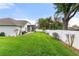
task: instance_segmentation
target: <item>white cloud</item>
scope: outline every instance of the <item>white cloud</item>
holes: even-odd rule
[[[4,9],[9,8],[15,5],[14,3],[0,3],[0,9]]]
[[[78,25],[79,27],[79,18],[75,17],[73,17],[69,22],[69,26]],[[17,20],[24,20],[28,21],[32,24],[36,24],[38,20],[33,20],[26,18],[14,18]]]
[[[25,19],[28,21],[33,25],[37,23],[37,21],[35,20]]]
[[[78,25],[79,27],[79,18],[75,17],[73,17],[69,22],[69,26]]]

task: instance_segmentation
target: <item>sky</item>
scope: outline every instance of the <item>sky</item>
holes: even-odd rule
[[[48,3],[42,3],[44,4],[40,3],[34,3],[36,4],[32,3],[15,3],[17,4],[11,3],[6,4],[8,3],[3,3],[1,4],[0,2],[0,18],[5,18],[3,17],[7,18],[6,17],[14,18],[18,20],[20,19],[24,19],[25,20],[26,19],[31,21],[35,21],[39,19],[40,18],[45,18],[53,15],[54,13],[54,9],[52,4]]]
[[[49,3],[0,3],[0,18],[8,18],[6,17],[12,18],[18,20],[26,20],[32,22],[30,23],[34,23],[40,18],[46,18],[54,15],[56,10],[55,11],[55,6],[53,4]],[[78,13],[70,20],[69,25],[71,26],[75,24],[79,25],[79,19],[78,21],[79,13]],[[75,20],[74,21],[74,19],[75,19]]]

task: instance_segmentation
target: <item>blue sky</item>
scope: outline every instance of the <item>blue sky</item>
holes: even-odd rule
[[[55,7],[54,9],[55,6],[53,4],[49,3],[0,3],[0,18],[4,18],[8,17],[13,18],[17,20],[27,20],[33,23],[34,22],[38,20],[40,18],[45,18],[51,16],[53,16],[55,12]],[[77,24],[79,25],[79,14],[78,12],[75,16],[75,17],[72,18],[70,22],[70,25]],[[74,21],[74,19],[75,19],[75,20]]]
[[[38,3],[40,4],[36,3],[37,4],[31,3],[18,3],[16,4],[7,4],[9,5],[6,4],[0,5],[0,11],[0,16],[1,18],[5,17],[9,17],[19,19],[23,19],[36,20],[39,18],[52,16],[53,15],[55,11],[52,4],[48,3],[50,4],[46,3],[43,4],[41,3],[42,4]],[[1,6],[5,6],[3,7],[1,7]]]

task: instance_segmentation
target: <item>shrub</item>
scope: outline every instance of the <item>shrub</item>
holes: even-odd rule
[[[74,34],[66,34],[67,40],[69,45],[72,47],[74,42],[75,36]]]
[[[26,31],[24,31],[23,30],[22,35],[26,33]]]
[[[54,32],[53,35],[53,37],[59,40],[59,36],[58,33]]]
[[[2,32],[1,31],[0,36],[5,36],[5,34],[6,33]]]

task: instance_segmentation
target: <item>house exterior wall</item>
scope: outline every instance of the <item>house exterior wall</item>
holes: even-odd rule
[[[3,32],[4,32],[6,36],[15,36],[19,34],[20,27],[14,26],[0,26],[0,33]],[[18,29],[18,31],[17,32],[14,30]]]
[[[29,24],[30,26],[30,23],[26,23],[22,28],[22,31],[24,31],[28,32],[27,27]],[[31,32],[31,27],[30,30]]]
[[[23,27],[18,27],[20,26],[16,27],[18,26],[6,26],[8,25],[4,26],[0,26],[0,33],[3,32],[5,33],[5,36],[15,36],[21,34],[22,34],[23,30],[24,31],[28,32],[28,27],[26,26],[31,25],[30,23],[26,23]],[[29,32],[32,31],[32,27],[30,27]]]

